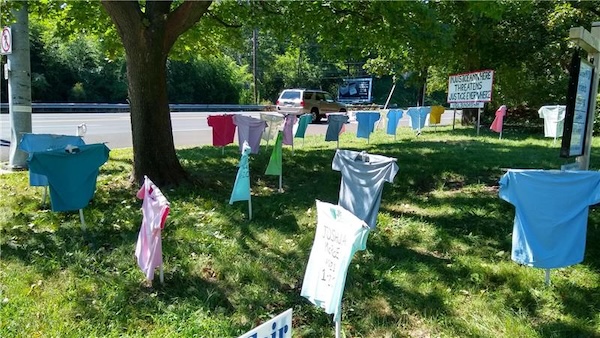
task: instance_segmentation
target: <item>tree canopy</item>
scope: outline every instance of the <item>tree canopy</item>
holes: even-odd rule
[[[248,102],[252,57],[251,42],[253,31],[258,31],[258,53],[257,86],[262,100],[274,100],[278,92],[286,86],[322,87],[333,92],[343,77],[370,76],[391,80],[392,75],[401,85],[402,94],[415,93],[427,83],[427,95],[446,91],[448,75],[482,69],[494,69],[496,73],[492,105],[533,106],[564,103],[571,45],[566,38],[570,27],[587,26],[600,15],[599,2],[573,1],[408,1],[404,2],[372,1],[182,1],[85,1],[69,2],[48,0],[31,3],[30,12],[36,18],[34,27],[53,47],[44,52],[56,54],[54,64],[33,60],[43,69],[33,81],[34,91],[44,92],[62,68],[75,64],[82,67],[69,72],[81,86],[69,88],[67,94],[56,99],[73,100],[87,96],[88,87],[99,99],[120,100],[118,91],[99,79],[121,78],[120,83],[128,86],[127,96],[131,101],[135,169],[132,178],[139,181],[142,174],[153,173],[157,182],[177,184],[188,179],[175,156],[167,104],[179,93],[194,101],[203,101],[185,89],[190,83],[169,82],[169,75],[190,72],[190,81],[226,79],[222,84],[238,94],[219,99]],[[9,11],[3,11],[2,23],[7,23]],[[147,135],[156,134],[160,141],[149,140]],[[123,64],[128,65],[126,79],[123,73]],[[3,7],[16,4],[3,2]]]

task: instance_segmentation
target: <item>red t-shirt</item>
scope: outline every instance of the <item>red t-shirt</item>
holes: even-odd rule
[[[213,146],[224,146],[233,143],[235,132],[236,125],[233,122],[233,115],[212,115],[207,117],[208,125],[212,127],[213,142]]]

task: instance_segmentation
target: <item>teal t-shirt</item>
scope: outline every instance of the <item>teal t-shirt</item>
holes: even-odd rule
[[[308,126],[312,120],[312,116],[309,114],[304,114],[299,117],[298,122],[298,126],[296,132],[295,137],[302,138],[304,138]]]
[[[104,144],[91,144],[87,145],[79,145],[71,154],[64,149],[36,152],[31,153],[28,160],[30,169],[47,177],[49,186],[52,211],[69,211],[81,209],[88,205],[89,201],[93,198],[96,187],[96,181],[100,166],[108,160],[110,149]]]
[[[239,167],[234,185],[230,199],[229,204],[233,204],[233,202],[237,201],[250,200],[251,192],[250,188],[249,165],[249,155],[251,152],[251,148],[248,144],[248,142],[244,142],[242,146],[242,153],[238,167]]]

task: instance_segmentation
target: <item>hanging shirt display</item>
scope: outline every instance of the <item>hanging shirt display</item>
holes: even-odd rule
[[[383,186],[385,182],[392,182],[399,169],[395,158],[376,155],[349,150],[337,150],[332,163],[333,170],[341,171],[342,176],[339,194],[339,204],[367,223],[373,230],[376,225],[377,216],[381,201]]]
[[[500,178],[499,197],[515,206],[515,214],[512,238],[512,260],[518,263],[539,268],[558,268],[580,263],[583,259],[585,248],[588,214],[589,206],[600,202],[600,172],[594,171],[523,170],[511,169]]]
[[[264,175],[282,175],[282,132],[280,131],[277,136],[275,144],[266,170]]]
[[[432,106],[430,112],[430,116],[429,123],[432,124],[440,124],[441,122],[441,115],[445,112],[445,108],[442,106]]]
[[[419,130],[423,128],[427,119],[427,115],[430,113],[431,107],[409,107],[406,114],[410,117],[411,121],[411,126],[413,130]]]
[[[490,129],[498,133],[501,133],[503,128],[503,119],[506,114],[507,106],[503,105],[499,107],[495,113],[495,118],[492,123],[490,127]]]
[[[392,109],[388,111],[387,116],[387,124],[386,133],[390,135],[395,135],[399,121],[402,117],[403,115],[403,111],[399,109]]]
[[[538,111],[539,117],[544,119],[544,133],[545,137],[560,137],[563,133],[565,113],[566,111],[566,106],[562,105],[555,105],[553,106],[542,106]]]
[[[93,197],[96,187],[96,181],[100,166],[108,160],[110,149],[103,144],[90,144],[88,145],[81,145],[72,149],[70,153],[64,149],[59,149],[47,151],[30,153],[28,161],[30,170],[46,176],[48,180],[50,191],[51,206],[53,211],[68,211],[81,209],[85,207]]]
[[[262,120],[248,116],[236,114],[233,118],[233,122],[238,128],[238,136],[239,146],[240,152],[243,152],[243,146],[244,142],[247,142],[251,149],[251,153],[258,154],[260,146],[261,136],[267,126],[266,122]]]
[[[207,120],[208,126],[212,126],[212,142],[213,146],[225,146],[229,144],[233,143],[235,132],[236,126],[233,122],[233,115],[208,115]]]
[[[135,250],[138,265],[141,269],[148,280],[153,280],[155,269],[162,266],[163,262],[162,255],[162,246],[161,233],[166,221],[170,209],[170,205],[167,199],[148,177],[144,175],[144,183],[137,193],[136,197],[143,200],[142,205],[142,221]]]
[[[278,113],[260,113],[260,119],[266,122],[267,126],[262,134],[262,140],[269,141],[275,138],[280,128],[284,121],[284,116]]]
[[[298,127],[295,134],[295,137],[302,138],[304,138],[308,125],[311,123],[312,119],[312,115],[310,114],[304,114],[299,117],[298,123]]]
[[[328,127],[326,131],[325,141],[339,141],[339,136],[345,123],[347,123],[349,119],[347,115],[339,114],[328,114]]]
[[[293,132],[293,128],[296,123],[297,119],[298,119],[296,115],[290,114],[289,114],[285,116],[285,118],[283,130],[283,141],[282,139],[283,144],[288,145],[293,145],[293,139],[294,137]]]
[[[334,320],[338,320],[340,315],[339,311],[345,283],[348,266],[355,252],[366,248],[369,229],[362,221],[339,205],[335,205],[317,200],[316,204],[317,214],[317,226],[314,240],[303,281],[301,295],[317,306],[323,308],[326,313],[334,315]]]
[[[380,113],[376,112],[356,112],[356,119],[358,123],[357,132],[357,137],[362,138],[369,138],[370,135],[374,130],[375,123],[380,119]]]
[[[19,145],[20,149],[28,153],[39,152],[50,150],[58,149],[65,150],[63,149],[69,145],[74,146],[80,146],[86,144],[81,136],[50,134],[39,134],[25,133],[23,136]],[[30,186],[48,186],[48,181],[46,176],[36,173],[29,169]]]
[[[238,167],[239,167],[230,199],[229,204],[233,204],[233,202],[237,201],[250,200],[251,192],[250,188],[249,159],[249,154],[251,153],[251,149],[247,142],[244,142],[243,147],[242,153]]]

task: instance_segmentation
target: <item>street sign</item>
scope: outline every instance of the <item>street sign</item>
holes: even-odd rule
[[[0,39],[1,39],[1,45],[0,54],[4,55],[11,54],[12,52],[12,41],[11,28],[9,27],[3,27]]]

